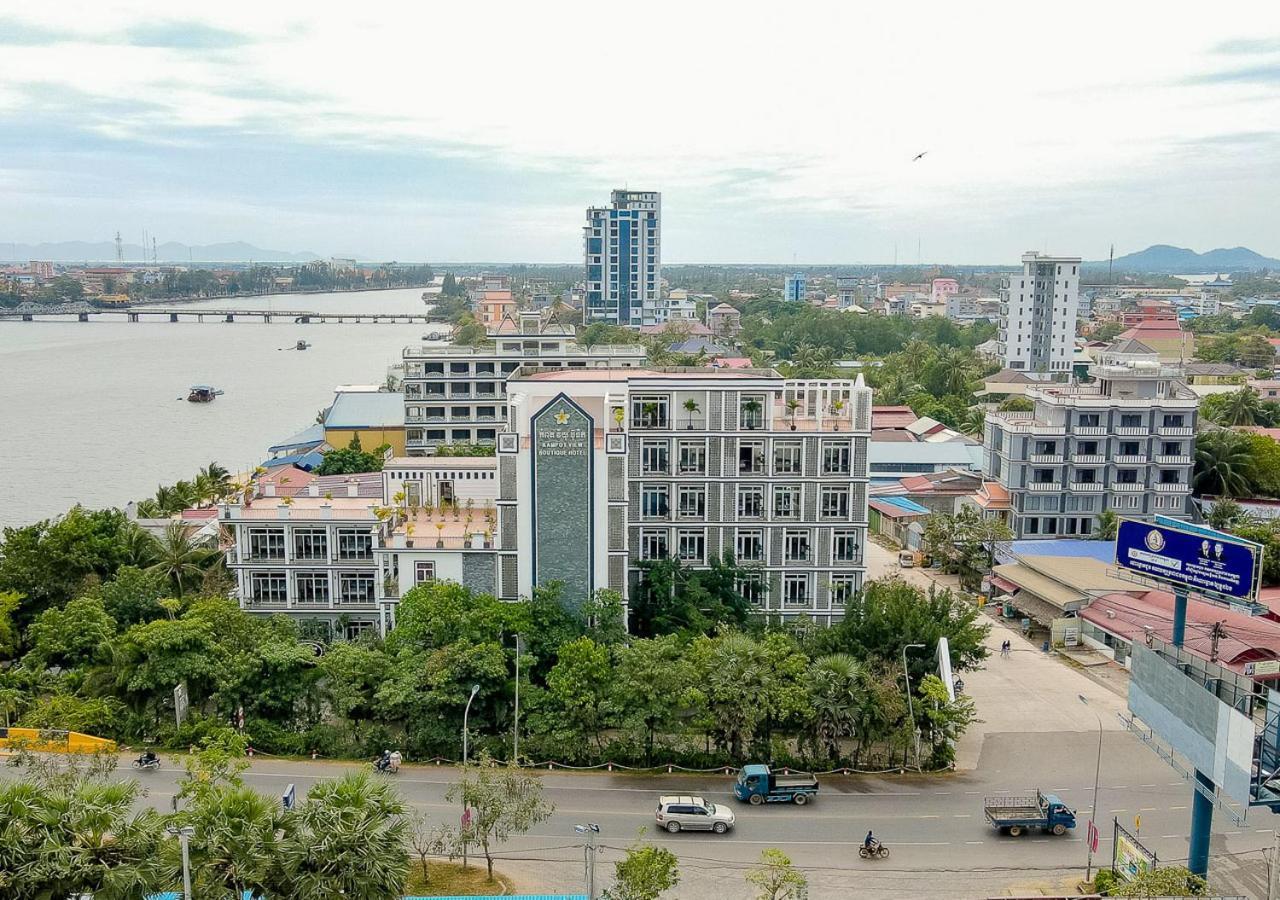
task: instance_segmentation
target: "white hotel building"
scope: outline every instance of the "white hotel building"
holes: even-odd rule
[[[1022,272],[1004,277],[1000,293],[1000,313],[998,338],[999,358],[1004,368],[1016,370],[1043,379],[1069,374],[1072,370],[1077,317],[1079,308],[1080,257],[1054,257],[1031,251],[1022,255]]]

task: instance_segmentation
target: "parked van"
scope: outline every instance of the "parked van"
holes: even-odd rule
[[[914,551],[908,550],[900,550],[898,556],[898,563],[901,568],[913,568],[916,564],[916,555]]]

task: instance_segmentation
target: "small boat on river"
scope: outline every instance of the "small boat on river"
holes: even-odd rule
[[[207,385],[196,385],[191,387],[187,400],[194,403],[205,403],[212,402],[215,398],[223,393],[223,391]]]
[[[296,344],[294,349],[298,350],[307,350],[311,345],[304,340],[299,339]]]

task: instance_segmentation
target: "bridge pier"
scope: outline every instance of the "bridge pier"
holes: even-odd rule
[[[226,313],[225,322],[229,323],[233,323],[235,321],[234,314],[230,313]]]
[[[26,322],[30,322],[34,321],[33,315],[29,313],[22,314],[22,321]]]
[[[263,324],[272,322],[272,314],[268,312],[263,314]]]
[[[88,313],[82,312],[77,314],[78,321],[83,322],[88,322],[89,318]]]
[[[175,323],[179,321],[178,314],[176,313],[169,313],[169,321]]]
[[[139,314],[134,312],[128,312],[127,315],[127,320],[131,322],[139,322],[140,318]]]

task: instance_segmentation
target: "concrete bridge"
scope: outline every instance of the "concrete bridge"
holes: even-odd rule
[[[0,321],[20,321],[29,322],[74,315],[80,322],[89,322],[104,316],[111,317],[123,316],[130,322],[159,319],[174,322],[183,321],[233,323],[237,321],[280,322],[296,324],[336,323],[343,324],[445,324],[428,313],[352,312],[321,312],[298,310],[243,310],[177,307],[130,307],[118,309],[107,309],[63,306],[36,310],[30,309],[0,310]]]

